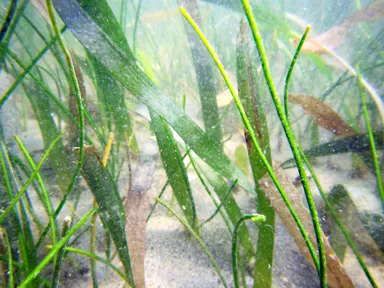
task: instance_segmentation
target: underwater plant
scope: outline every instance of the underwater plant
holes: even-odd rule
[[[64,287],[74,285],[147,287],[290,287],[289,280],[296,287],[380,287],[383,283],[384,243],[383,132],[384,106],[382,98],[383,21],[384,2],[380,0],[345,3],[343,7],[330,1],[176,0],[10,0],[1,2],[0,55],[2,90],[0,97],[0,285],[6,287]]]

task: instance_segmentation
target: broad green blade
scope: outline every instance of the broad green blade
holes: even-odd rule
[[[93,146],[86,148],[85,153],[84,162],[82,168],[83,175],[88,185],[92,192],[99,207],[99,214],[103,223],[110,232],[118,253],[120,259],[124,267],[127,276],[131,283],[133,283],[133,278],[128,247],[125,231],[126,218],[125,217],[125,211],[116,186],[106,168],[104,168]]]
[[[121,40],[122,32],[107,3],[103,0],[96,1],[92,0],[87,1],[87,5],[80,6],[78,2],[74,0],[62,1],[58,0],[54,0],[55,8],[63,20],[68,26],[72,32],[90,53],[94,55],[112,74],[119,81],[126,87],[131,94],[135,96],[152,110],[164,118],[180,136],[190,148],[215,170],[225,177],[234,180],[238,179],[238,183],[248,191],[253,192],[254,188],[253,186],[244,175],[229,159],[226,155],[221,152],[219,144],[211,139],[210,135],[204,132],[173,102],[156,87],[144,73],[140,70],[130,52],[128,53],[124,51],[128,45],[125,40]]]
[[[100,94],[98,98],[103,100],[104,107],[107,112],[107,116],[110,115],[114,122],[117,136],[119,142],[124,142],[126,134],[129,138],[132,135],[133,131],[131,120],[125,102],[123,98],[123,94],[117,82],[109,70],[106,69],[96,58],[89,54],[88,56],[90,61],[92,64],[95,74],[97,86],[97,93]],[[130,146],[132,152],[138,153],[138,147],[135,136],[133,137],[132,142]]]
[[[204,125],[207,131],[211,130],[219,121],[219,111],[216,98],[218,91],[216,91],[215,82],[215,74],[212,66],[213,62],[208,53],[196,34],[187,22],[183,21],[189,42],[196,75],[202,110]],[[200,26],[201,24],[201,20],[199,9],[197,4],[197,0],[179,0],[178,2],[180,6],[184,6],[194,17],[195,21],[197,21]],[[220,127],[213,132],[212,138],[219,142],[223,141]]]
[[[256,58],[255,48],[252,44],[248,26],[242,20],[238,37],[236,53],[237,77],[239,96],[251,125],[252,129],[256,132],[256,136],[269,162],[271,162],[271,153],[269,139],[269,134],[267,124],[267,120],[264,109],[265,105],[265,100],[259,90],[259,82],[256,64],[258,62]],[[272,272],[273,262],[274,240],[275,212],[269,201],[260,187],[257,187],[257,212],[266,216],[266,221],[259,224],[259,230],[256,255],[256,261],[254,269],[254,287],[272,287]],[[249,136],[249,130],[244,131],[248,154],[254,180],[256,183],[267,173],[261,158],[258,153]]]
[[[60,135],[60,131],[56,125],[55,121],[52,114],[46,112],[51,110],[51,101],[47,93],[46,93],[34,80],[30,86],[22,85],[34,111],[36,118],[37,119],[45,147],[47,147]],[[64,193],[71,179],[74,167],[67,153],[65,152],[63,143],[60,140],[53,148],[49,157],[49,162],[54,170],[58,185],[61,191]]]
[[[353,152],[363,155],[363,153],[371,150],[368,134],[358,134],[360,135],[346,137],[323,144],[317,146],[304,152],[307,157],[316,157]],[[373,133],[377,150],[381,150],[384,149],[384,132],[376,132]],[[281,166],[285,168],[291,167],[295,162],[294,159],[287,159]],[[369,157],[364,157],[368,161],[365,163],[369,166],[373,166],[372,160],[369,159]]]
[[[175,196],[186,218],[189,225],[198,233],[198,224],[193,197],[186,169],[180,151],[174,138],[171,130],[166,122],[157,114],[150,110],[152,128],[154,129],[156,136],[164,168]]]

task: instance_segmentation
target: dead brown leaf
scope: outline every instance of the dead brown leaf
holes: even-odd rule
[[[303,238],[299,230],[295,221],[277,189],[270,178],[268,174],[259,181],[260,186],[289,232],[300,250],[306,259],[314,266],[314,263]],[[274,171],[279,181],[284,188],[291,203],[298,216],[306,229],[314,247],[317,247],[317,243],[310,213],[304,206],[302,203],[301,194],[292,183],[289,177],[282,168],[276,168],[276,164],[274,170]],[[327,278],[329,286],[333,288],[350,288],[355,287],[349,276],[345,271],[339,259],[334,252],[327,239],[323,233],[323,239],[325,247],[327,266]]]
[[[164,10],[156,12],[152,12],[146,13],[141,16],[141,21],[142,19],[143,23],[149,24],[153,24],[158,22],[168,20],[171,18],[175,17],[180,14],[179,10],[177,9],[171,9],[167,10]]]
[[[147,142],[142,148],[142,152],[135,172],[126,198],[127,202],[125,207],[126,211],[126,232],[130,254],[133,274],[134,276],[135,287],[140,288],[145,288],[145,272],[144,263],[146,251],[146,220],[149,208],[148,203],[148,197],[147,192],[151,187],[153,175],[158,154],[155,144],[151,142]]]
[[[361,9],[337,25],[316,37],[312,38],[308,38],[304,44],[301,51],[319,54],[327,53],[328,49],[332,50],[340,46],[344,41],[345,35],[348,30],[355,24],[361,22],[371,22],[379,20],[384,18],[384,0],[379,0],[372,3]],[[292,41],[296,46],[300,39],[296,39]]]
[[[338,136],[353,136],[357,134],[351,126],[347,123],[331,108],[323,102],[312,96],[304,95],[296,95],[290,94],[289,97],[290,102],[294,104],[299,104],[303,108],[305,112],[313,117],[316,124],[328,130]]]

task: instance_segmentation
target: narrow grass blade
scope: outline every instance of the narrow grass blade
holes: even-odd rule
[[[232,193],[228,194],[229,187],[225,181],[217,172],[213,171],[210,167],[203,163],[197,166],[201,169],[202,173],[208,180],[209,184],[213,186],[214,190],[233,225],[235,225],[238,220],[242,215],[242,212],[235,199]],[[248,262],[255,254],[254,249],[250,237],[248,230],[245,226],[240,228],[239,234],[239,238],[240,242],[244,249],[247,260]]]
[[[379,159],[376,148],[375,141],[371,125],[370,117],[368,112],[365,94],[361,76],[359,72],[358,73],[358,82],[360,90],[361,99],[364,115],[366,125],[369,137],[369,141],[372,153],[372,155],[375,171],[379,193],[379,194],[381,198],[382,204],[384,207],[384,195],[383,176],[380,167]]]
[[[215,75],[213,70],[212,61],[209,57],[209,54],[205,51],[204,46],[199,43],[197,35],[193,31],[186,21],[184,24],[189,42],[194,66],[196,74],[197,81],[203,117],[205,129],[207,131],[211,130],[219,121],[219,112],[216,97],[218,93],[215,86]],[[200,14],[197,2],[197,0],[178,0],[179,5],[183,6],[193,15],[195,20],[200,24]],[[214,132],[212,136],[213,139],[220,143],[222,139],[221,130],[219,126]]]
[[[0,238],[3,243],[4,248],[5,246],[8,263],[7,271],[6,273],[8,277],[7,278],[8,287],[15,287],[14,273],[13,264],[13,259],[10,242],[8,236],[8,235],[5,229],[0,227]]]
[[[29,242],[30,238],[24,239],[23,230],[25,222],[21,222],[20,218],[24,215],[19,213],[15,206],[10,211],[10,215],[4,219],[3,227],[7,232],[7,236],[10,241],[11,251],[21,251],[21,258],[19,253],[13,252],[12,259],[19,262],[19,256],[25,264],[25,270],[29,269],[28,263],[30,263],[27,254],[28,249],[30,246],[31,242]],[[5,144],[1,139],[1,146],[0,157],[1,171],[3,183],[0,184],[6,188],[1,191],[1,202],[6,204],[14,200],[14,194],[18,189],[14,177],[14,173]],[[15,281],[19,283],[20,271],[17,272]],[[4,279],[8,279],[8,275],[5,275]],[[2,212],[5,210],[2,206]],[[33,261],[33,256],[30,260]],[[22,204],[20,208],[23,209]],[[26,211],[23,210],[22,213]]]
[[[12,94],[16,89],[20,83],[24,80],[25,76],[29,73],[36,64],[52,46],[57,40],[56,36],[40,51],[32,61],[30,65],[28,65],[22,74],[19,75],[14,82],[2,96],[0,99],[0,108],[3,106],[6,101]],[[60,31],[62,34],[66,29],[65,25]]]
[[[184,165],[180,151],[174,138],[171,130],[166,122],[156,113],[150,110],[151,120],[151,125],[155,132],[163,164],[165,170],[174,194],[186,218],[189,225],[198,233],[198,224],[195,206],[193,197],[186,169]]]
[[[89,6],[80,6],[75,0],[63,1],[55,0],[54,2],[58,12],[64,21],[70,28],[73,33],[90,53],[92,53],[113,75],[117,79],[135,96],[155,112],[164,118],[180,136],[190,148],[194,150],[200,157],[225,177],[233,180],[238,179],[240,185],[249,191],[253,191],[253,186],[239,169],[221,151],[219,146],[208,134],[203,132],[181,109],[158,89],[139,68],[136,64],[134,59],[129,52],[125,52],[124,48],[128,47],[127,43],[119,38],[115,40],[112,32],[121,30],[119,26],[109,26],[117,20],[112,17],[103,17],[110,9],[104,0],[94,1],[89,1]],[[103,3],[103,10],[99,10]],[[104,19],[109,19],[109,21],[104,21]]]
[[[20,190],[18,194],[14,197],[12,201],[5,210],[0,216],[0,223],[2,223],[6,217],[10,212],[26,191],[27,188],[37,174],[39,170],[48,156],[50,152],[53,148],[55,144],[59,141],[60,141],[61,136],[64,134],[64,130],[51,144],[43,155],[41,159],[31,175]]]
[[[23,262],[25,266],[25,273],[28,274],[36,267],[38,262],[37,258],[37,254],[34,248],[34,241],[31,227],[25,207],[23,199],[22,198],[20,202],[19,200],[19,205],[21,213],[20,217],[22,228],[23,233],[24,245],[20,245],[20,248],[23,249],[22,254]],[[37,285],[37,280],[30,284],[32,287]]]
[[[229,287],[225,280],[224,276],[222,274],[221,270],[214,259],[212,255],[204,243],[199,236],[194,230],[191,226],[189,226],[187,222],[186,222],[171,208],[164,202],[160,199],[157,198],[156,201],[158,202],[162,205],[178,219],[187,229],[198,242],[208,257],[213,266],[220,278],[224,286],[224,287],[228,288]]]
[[[81,91],[80,82],[75,70],[74,61],[62,38],[55,16],[54,8],[51,0],[46,0],[47,10],[56,36],[58,40],[58,43],[65,57],[66,62],[69,72],[70,78],[69,83],[76,99],[77,109],[77,115],[79,123],[79,129],[78,133],[79,137],[78,143],[79,147],[79,155],[77,165],[74,173],[63,198],[63,202],[65,202],[67,197],[71,193],[78,175],[80,172],[84,159],[85,132],[84,120],[84,116],[83,97],[85,97],[84,92]]]
[[[290,146],[292,152],[296,161],[299,173],[310,210],[318,246],[319,258],[319,265],[316,265],[320,278],[321,286],[325,288],[327,284],[326,277],[326,259],[322,234],[319,220],[312,194],[309,183],[300,154],[298,147],[298,144],[293,133],[289,122],[285,114],[277,93],[274,83],[272,79],[271,73],[260,33],[251,8],[247,0],[242,0],[242,4],[250,26],[252,31],[252,32],[262,65],[263,72],[276,110]],[[315,262],[317,257],[314,253],[312,256]]]
[[[44,200],[44,208],[46,209],[49,220],[52,236],[52,241],[53,245],[55,245],[57,241],[57,237],[56,224],[55,222],[53,209],[51,200],[46,190],[42,179],[38,171],[36,174],[36,178],[40,186]],[[23,152],[24,156],[28,161],[32,169],[36,170],[37,168],[32,158],[26,148],[21,141],[19,137],[15,136],[15,140],[19,147],[22,152]]]
[[[0,30],[0,42],[2,41],[8,30],[12,21],[12,19],[15,13],[18,2],[18,0],[11,0],[4,21]]]
[[[58,250],[53,272],[52,280],[51,283],[51,287],[53,288],[57,288],[59,284],[59,279],[61,270],[62,262],[62,261],[64,257],[66,243],[64,243],[64,245]],[[68,216],[64,218],[64,220],[61,235],[62,238],[64,238],[68,232],[72,219]]]
[[[44,269],[52,259],[52,258],[56,256],[59,251],[67,242],[72,235],[83,226],[88,219],[95,213],[97,212],[97,209],[93,209],[85,215],[73,228],[69,230],[65,237],[62,238],[53,248],[48,254],[39,264],[26,278],[20,285],[19,287],[22,288],[27,286],[32,280],[38,276],[42,269]]]
[[[9,20],[10,21],[5,21],[4,32],[8,32],[3,35],[3,39],[1,40],[0,49],[0,71],[3,64],[4,58],[6,53],[5,52],[9,45],[11,41],[11,39],[15,31],[21,17],[28,3],[28,1],[24,0],[20,0],[20,2],[18,1],[11,1],[17,3],[12,3],[12,5],[10,8],[11,15],[9,14],[7,15],[12,16]],[[12,12],[13,8],[14,9],[16,10]]]
[[[226,196],[224,197],[224,201],[217,205],[216,205],[216,209],[213,214],[209,217],[202,223],[199,225],[202,226],[210,221],[220,212],[223,205],[223,202],[226,202],[230,194],[233,193],[234,188],[236,187],[237,181],[238,180],[236,180],[229,189]],[[216,202],[214,203],[216,204]]]
[[[299,147],[300,152],[302,157],[311,173],[312,177],[313,177],[319,191],[328,209],[331,213],[333,217],[347,241],[353,252],[354,252],[357,259],[368,279],[373,287],[377,287],[377,286],[364,261],[354,243],[349,233],[341,221],[331,203],[325,194],[322,188],[313,168],[302,149]],[[288,90],[291,74],[301,48],[309,31],[309,26],[306,30],[300,42],[290,67],[289,72],[286,79],[284,101],[285,99],[285,112],[289,122],[288,96]],[[335,246],[338,248],[344,249],[340,246],[340,240]],[[340,250],[338,254],[341,254]],[[330,266],[329,263],[328,261],[328,266]],[[342,203],[345,205],[347,203]],[[347,280],[343,282],[348,282]]]
[[[72,247],[65,247],[65,251],[78,254],[81,255],[91,258],[105,265],[110,268],[128,284],[130,283],[128,279],[125,275],[119,268],[114,265],[109,261],[98,256],[87,251]]]
[[[241,226],[246,220],[250,220],[256,223],[259,222],[265,222],[266,218],[265,215],[255,214],[246,214],[241,217],[237,222],[234,229],[232,241],[232,260],[233,272],[235,288],[240,288],[238,276],[237,257],[237,251],[238,233]]]
[[[267,120],[264,109],[266,104],[260,92],[258,74],[256,68],[256,59],[250,39],[250,32],[248,26],[242,21],[240,27],[240,31],[238,37],[236,52],[237,77],[239,96],[253,131],[255,131],[259,142],[266,156],[269,163],[271,163],[271,153]],[[273,208],[260,187],[257,187],[257,212],[266,216],[266,220],[259,225],[258,240],[256,254],[256,263],[254,269],[254,286],[272,287],[272,269],[269,267],[273,267],[274,239],[275,213]],[[263,164],[263,162],[251,140],[249,131],[245,129],[244,134],[250,163],[254,180],[256,184],[267,172]]]
[[[99,207],[99,215],[103,220],[107,227],[106,227],[110,232],[118,253],[120,259],[123,264],[126,274],[130,282],[131,286],[133,286],[133,276],[131,266],[129,253],[125,231],[125,212],[116,186],[106,168],[104,168],[98,155],[94,147],[92,146],[86,148],[84,161],[82,169],[83,175],[97,202]]]
[[[188,155],[189,157],[194,170],[198,177],[201,183],[210,197],[212,201],[221,215],[230,235],[232,235],[232,227],[229,222],[223,210],[224,209],[218,209],[220,204],[221,205],[226,202],[222,202],[219,204],[213,195],[204,179],[203,178],[197,167],[193,158],[189,151],[189,149],[185,155]],[[231,195],[229,192],[225,198],[226,199]],[[199,226],[201,226],[205,223],[203,223]]]

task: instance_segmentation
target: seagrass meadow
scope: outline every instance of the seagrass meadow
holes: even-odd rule
[[[0,287],[236,287],[341,287],[384,287],[384,124],[384,0],[274,0],[0,0]]]

